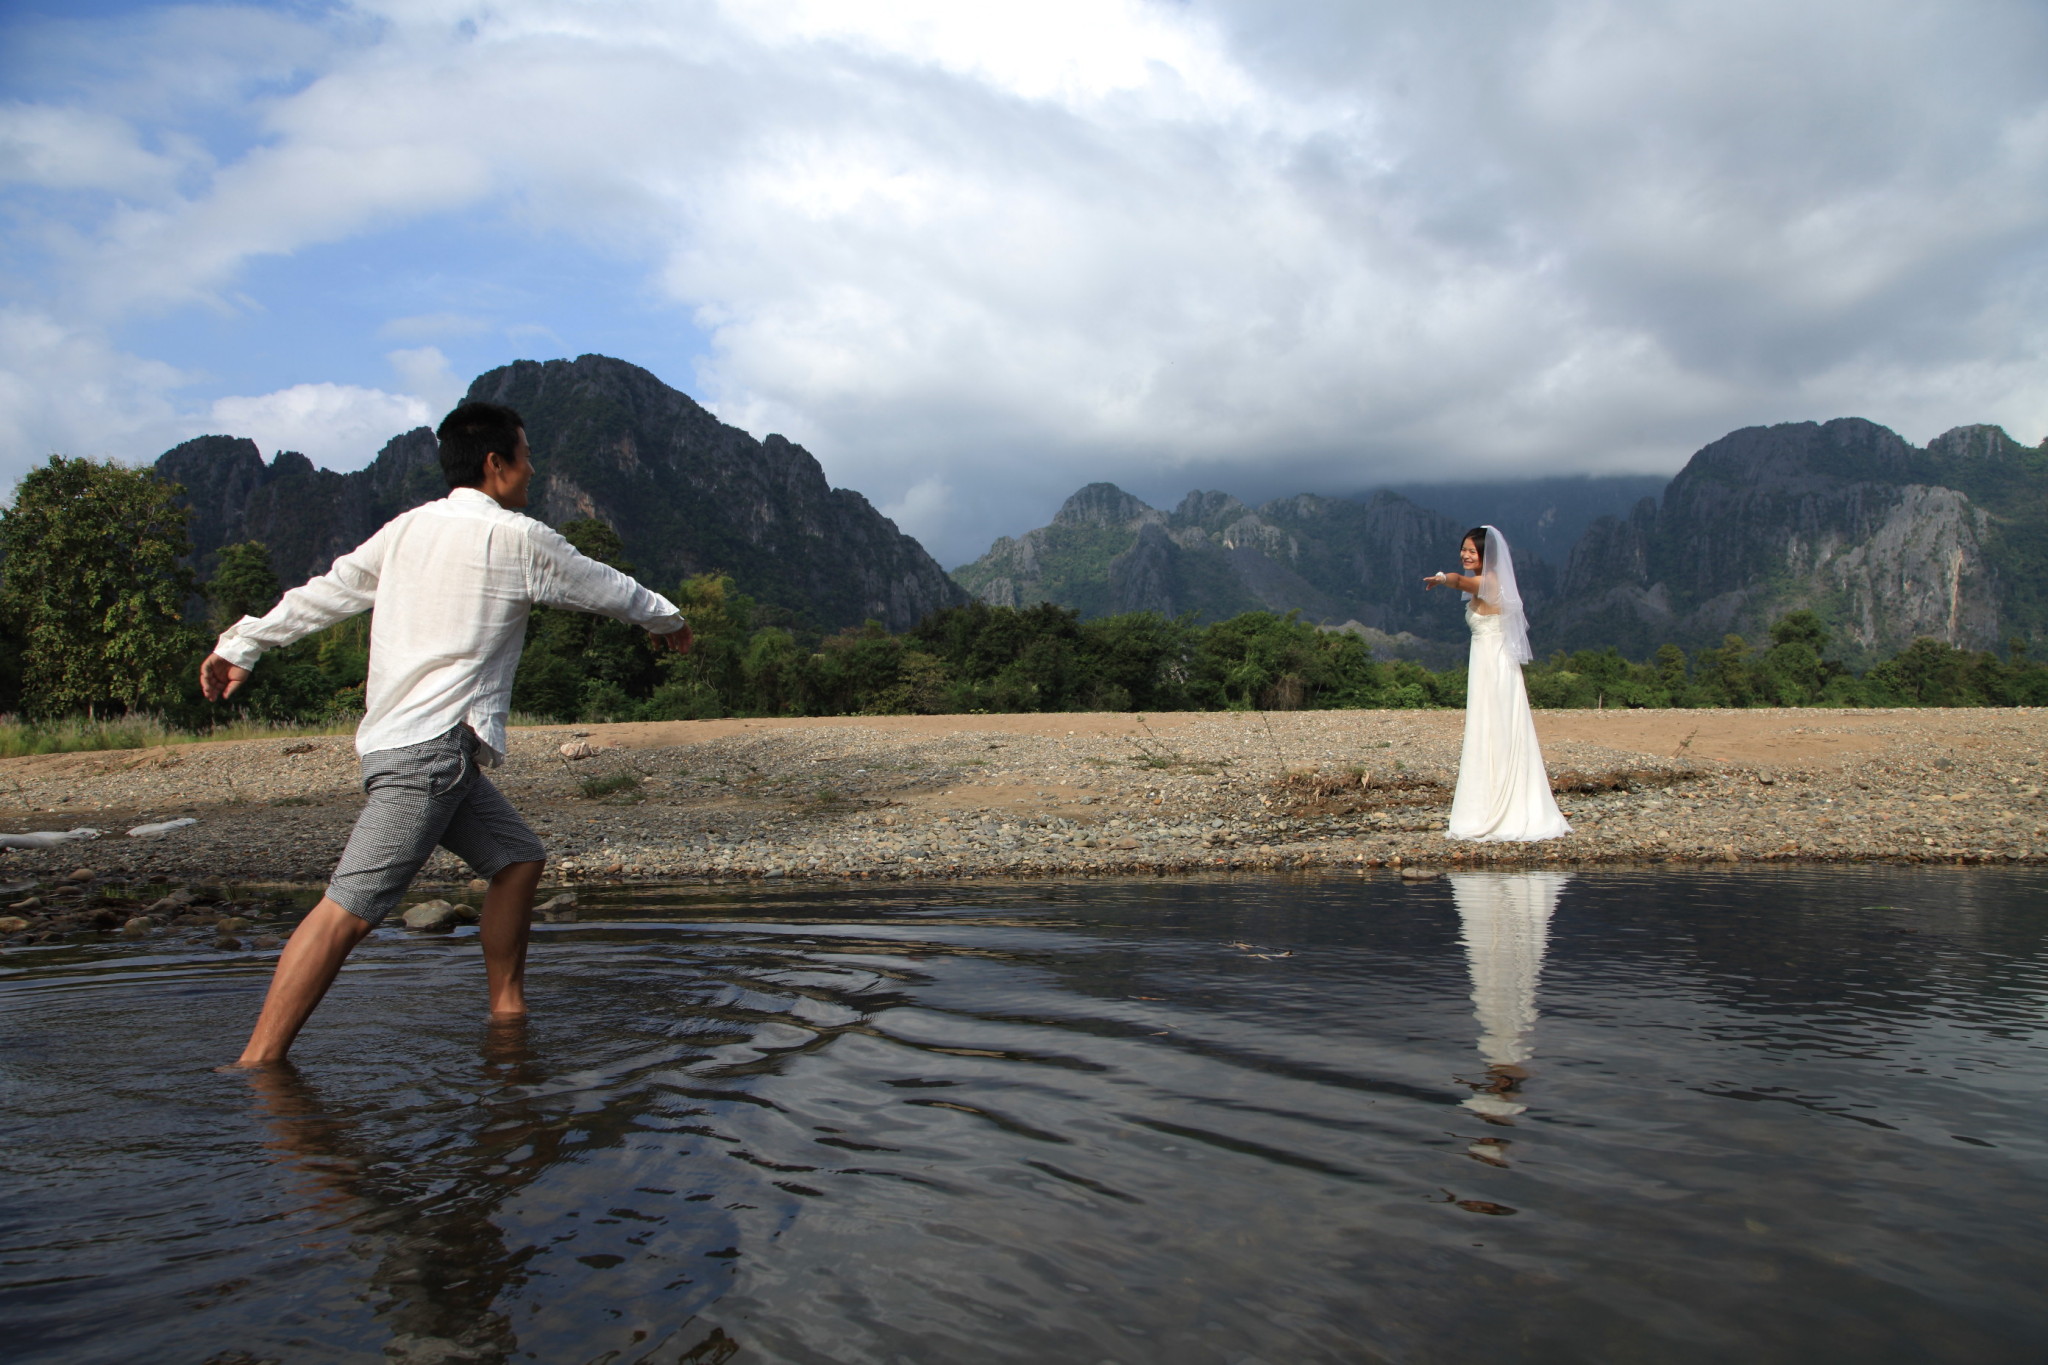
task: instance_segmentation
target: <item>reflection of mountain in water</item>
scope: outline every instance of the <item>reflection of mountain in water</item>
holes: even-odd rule
[[[1548,924],[1569,874],[1549,872],[1457,874],[1450,877],[1473,984],[1472,997],[1481,1031],[1478,1048],[1496,1083],[1464,1102],[1483,1116],[1506,1119],[1527,1107],[1511,1099],[1532,1053],[1530,1039],[1537,1018],[1536,991],[1546,947]]]

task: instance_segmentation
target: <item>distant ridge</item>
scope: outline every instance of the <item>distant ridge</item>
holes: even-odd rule
[[[1852,661],[1889,654],[1924,636],[1972,649],[1995,649],[2011,638],[2039,646],[2048,620],[2048,450],[2020,445],[1996,426],[1957,427],[1918,449],[1888,429],[1860,418],[1740,429],[1698,451],[1657,500],[1645,499],[1626,517],[1597,520],[1570,555],[1557,593],[1538,624],[1551,648],[1612,645],[1637,654],[1666,639],[1690,646],[1717,642],[1728,631],[1754,639],[1786,611],[1811,608],[1829,623],[1840,648]]]
[[[517,362],[479,376],[468,397],[512,404],[524,416],[538,469],[529,513],[555,526],[578,517],[597,517],[618,531],[640,578],[666,591],[691,572],[730,571],[740,589],[827,630],[878,619],[894,630],[907,629],[932,610],[968,600],[928,554],[855,491],[830,488],[815,458],[776,434],[761,440],[726,424],[642,368],[611,358],[588,354],[573,361]],[[221,545],[252,539],[265,542],[280,580],[290,586],[320,572],[396,513],[445,495],[435,438],[425,427],[393,438],[366,469],[344,474],[317,469],[302,455],[285,451],[266,466],[252,441],[212,435],[184,443],[156,461],[159,471],[185,487],[197,562],[204,573]]]
[[[998,541],[984,557],[954,571],[955,581],[984,601],[1017,607],[1050,600],[1092,616],[1142,610],[1216,620],[1247,610],[1302,611],[1310,620],[1335,625],[1351,622],[1392,636],[1406,631],[1425,638],[1445,634],[1443,601],[1427,599],[1420,579],[1452,562],[1459,526],[1394,494],[1382,492],[1363,502],[1309,495],[1280,499],[1252,508],[1222,491],[1193,491],[1169,514],[1111,484],[1097,482],[1071,495],[1049,526]]]
[[[1926,636],[1970,649],[2048,645],[2048,449],[2021,445],[1996,426],[1957,427],[1919,449],[1876,423],[1852,418],[1742,429],[1703,448],[1661,490],[1618,515],[1587,516],[1603,500],[1615,504],[1632,480],[1517,480],[1495,485],[1417,485],[1353,500],[1304,495],[1250,507],[1223,492],[1193,492],[1167,514],[1107,482],[1074,493],[1048,527],[998,540],[985,556],[954,571],[954,581],[983,600],[1020,606],[1050,600],[1093,615],[1148,609],[1214,620],[1248,609],[1296,610],[1319,624],[1363,630],[1383,653],[1421,653],[1465,639],[1454,598],[1424,597],[1418,579],[1449,564],[1460,531],[1487,520],[1511,537],[1539,652],[1614,647],[1638,658],[1667,641],[1695,650],[1735,632],[1757,642],[1784,613],[1811,608],[1829,623],[1837,654],[1860,665]],[[1560,562],[1545,555],[1571,526],[1582,526]],[[1425,496],[1453,505],[1456,517],[1421,502]]]

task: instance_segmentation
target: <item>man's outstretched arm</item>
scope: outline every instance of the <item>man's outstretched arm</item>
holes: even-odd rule
[[[200,667],[201,694],[209,701],[221,701],[239,691],[262,654],[373,607],[383,556],[385,530],[381,529],[357,549],[337,559],[329,571],[288,592],[263,618],[245,616],[223,633]]]
[[[694,638],[687,622],[675,604],[618,570],[581,554],[558,532],[535,522],[530,529],[529,591],[535,603],[607,616],[647,629],[663,645],[678,652],[688,652]]]

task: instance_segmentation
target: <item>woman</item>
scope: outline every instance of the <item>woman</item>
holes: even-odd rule
[[[1425,589],[1449,585],[1467,594],[1466,619],[1472,633],[1467,688],[1467,717],[1459,775],[1447,832],[1454,840],[1527,841],[1560,837],[1572,832],[1552,797],[1520,668],[1532,659],[1525,616],[1507,544],[1497,529],[1489,525],[1468,531],[1459,550],[1463,573],[1439,573],[1424,579]]]

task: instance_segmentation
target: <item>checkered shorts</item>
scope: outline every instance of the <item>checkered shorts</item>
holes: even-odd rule
[[[391,913],[437,844],[456,854],[486,879],[514,862],[545,860],[545,850],[535,834],[475,763],[478,738],[467,725],[459,725],[443,735],[418,744],[362,755],[361,768],[368,802],[359,817],[325,894],[345,909],[374,926]]]

